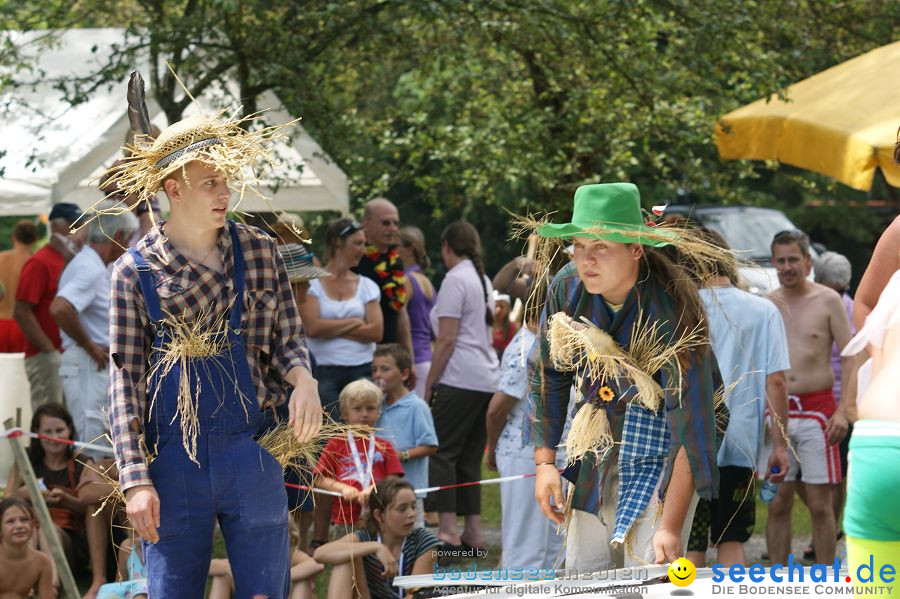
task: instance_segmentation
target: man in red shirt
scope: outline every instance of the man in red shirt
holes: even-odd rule
[[[31,400],[33,409],[47,402],[63,403],[63,394],[59,375],[61,344],[61,338],[58,326],[50,313],[50,305],[56,294],[58,282],[65,264],[80,248],[85,232],[71,233],[69,228],[82,214],[77,205],[68,203],[58,203],[53,206],[49,215],[50,241],[33,255],[25,264],[20,276],[12,315],[25,337],[25,366],[31,388]]]
[[[25,338],[12,316],[20,274],[25,264],[31,256],[38,238],[38,228],[31,220],[21,220],[15,226],[12,234],[13,248],[6,251],[0,252],[0,286],[4,287],[5,291],[0,298],[0,353],[13,353],[24,352],[25,346]]]

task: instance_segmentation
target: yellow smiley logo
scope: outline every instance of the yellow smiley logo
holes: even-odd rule
[[[696,568],[690,561],[682,557],[671,563],[668,572],[669,580],[675,585],[681,587],[685,587],[689,585],[695,580],[696,574]]]

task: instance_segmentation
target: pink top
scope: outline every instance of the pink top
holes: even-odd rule
[[[447,385],[463,389],[492,393],[496,391],[499,377],[498,358],[492,346],[492,327],[485,322],[486,305],[493,311],[494,305],[492,295],[493,289],[489,279],[484,277],[488,300],[486,304],[484,291],[473,263],[467,259],[454,266],[447,274],[441,285],[436,304],[430,313],[431,325],[437,336],[439,329],[439,319],[443,317],[459,319],[459,328],[453,351],[438,382]]]

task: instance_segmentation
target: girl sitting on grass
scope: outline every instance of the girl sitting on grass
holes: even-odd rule
[[[403,596],[403,592],[392,585],[394,577],[400,575],[432,574],[437,560],[431,552],[443,543],[425,528],[414,528],[416,496],[410,483],[400,478],[387,478],[376,483],[374,492],[369,495],[369,510],[363,518],[364,528],[317,548],[313,556],[317,562],[334,565],[330,578],[328,592],[329,599],[371,598],[378,599],[392,599]]]

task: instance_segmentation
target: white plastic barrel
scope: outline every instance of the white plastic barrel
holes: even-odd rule
[[[0,429],[7,418],[15,419],[17,407],[22,409],[21,425],[24,430],[29,430],[32,413],[30,397],[30,386],[25,370],[23,353],[0,353]],[[14,461],[9,441],[3,437],[0,441],[0,486],[5,486]],[[27,439],[22,439],[27,445]]]

